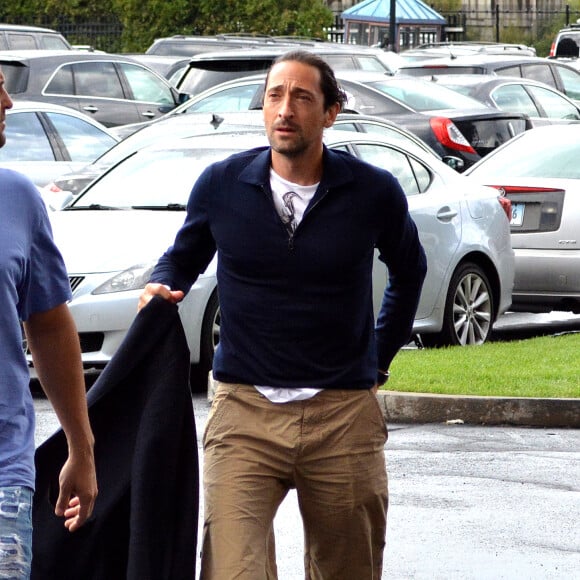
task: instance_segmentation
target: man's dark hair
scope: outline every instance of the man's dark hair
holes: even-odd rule
[[[320,83],[324,98],[324,106],[327,111],[333,104],[338,103],[342,109],[347,98],[345,93],[339,86],[334,74],[333,70],[325,60],[316,54],[305,50],[292,50],[276,58],[268,71],[265,82],[266,87],[269,79],[270,72],[275,65],[282,62],[295,61],[311,66],[318,69],[320,74]]]

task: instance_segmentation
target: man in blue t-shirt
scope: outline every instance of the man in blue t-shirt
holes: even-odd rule
[[[69,453],[60,475],[60,492],[55,508],[56,515],[64,517],[64,525],[72,532],[79,528],[91,514],[97,493],[93,448],[94,440],[88,417],[83,373],[78,335],[67,305],[71,292],[63,260],[54,244],[46,208],[35,186],[25,177],[11,170],[0,169],[0,327],[0,577],[27,579],[30,574],[32,539],[31,504],[35,481],[34,464],[34,408],[29,386],[29,372],[22,344],[24,330],[41,384],[56,413],[66,435]],[[13,106],[6,89],[4,76],[0,69],[0,148],[4,145],[5,111]]]

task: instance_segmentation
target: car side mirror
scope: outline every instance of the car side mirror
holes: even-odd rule
[[[465,164],[463,160],[457,157],[451,156],[442,156],[442,161],[447,165],[456,171],[461,172],[464,168]]]

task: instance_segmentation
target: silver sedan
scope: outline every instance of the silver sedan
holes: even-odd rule
[[[114,167],[93,183],[68,208],[51,213],[55,238],[64,256],[73,288],[73,297],[70,307],[80,333],[86,366],[105,364],[115,352],[136,315],[138,298],[157,259],[171,243],[185,216],[185,208],[193,183],[207,165],[232,153],[268,143],[262,129],[241,134],[218,134],[173,140],[144,148]],[[494,189],[469,185],[465,178],[422,147],[384,136],[334,130],[326,132],[325,141],[330,148],[346,150],[369,162],[389,169],[399,180],[408,197],[409,206],[428,257],[428,272],[413,330],[427,342],[439,344],[480,344],[488,338],[494,321],[510,305],[513,280],[513,260],[507,216]],[[219,309],[214,259],[179,306],[191,353],[191,362],[209,368],[219,336]],[[389,274],[377,258],[374,271],[374,304],[377,312]]]
[[[511,232],[516,268],[512,310],[535,312],[548,312],[554,310],[580,312],[580,124],[538,127],[517,136],[468,170],[468,179],[474,184],[486,184],[494,187],[512,203]]]

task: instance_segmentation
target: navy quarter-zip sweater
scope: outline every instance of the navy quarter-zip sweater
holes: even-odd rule
[[[290,237],[275,208],[270,187],[271,148],[263,147],[236,154],[205,169],[190,194],[185,221],[173,244],[160,259],[150,279],[187,292],[199,274],[204,271],[217,249],[218,262],[217,271],[221,318],[220,341],[214,357],[213,372],[218,381],[285,387],[309,387],[343,389],[368,389],[376,382],[377,368],[386,369],[400,347],[408,342],[426,270],[426,259],[414,223],[409,214],[406,198],[397,180],[389,172],[363,162],[345,152],[323,149],[323,178],[296,231]],[[372,299],[372,266],[375,247],[388,268],[389,281],[375,328]]]

